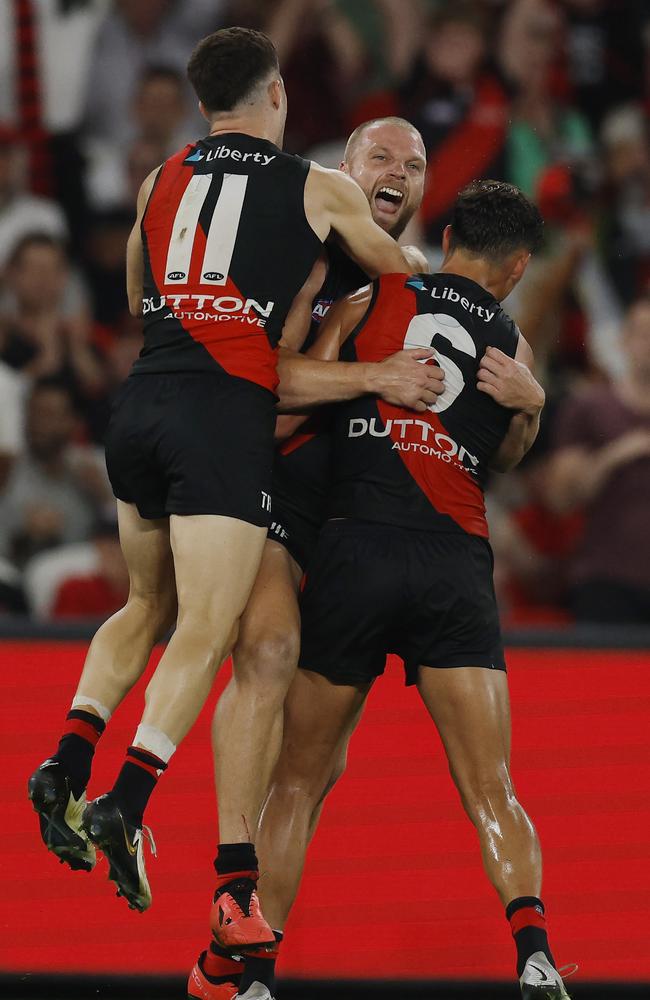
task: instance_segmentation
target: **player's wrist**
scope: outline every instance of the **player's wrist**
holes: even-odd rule
[[[545,404],[545,393],[541,386],[538,386],[538,390],[535,394],[530,403],[520,408],[519,412],[530,419],[534,419],[539,416]]]
[[[360,368],[360,389],[363,394],[381,395],[385,387],[382,378],[381,364],[376,362],[363,362],[355,364],[355,368]]]

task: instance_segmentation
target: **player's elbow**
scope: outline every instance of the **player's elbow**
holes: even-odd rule
[[[136,318],[141,318],[143,314],[143,299],[141,294],[137,294],[129,293],[128,300],[129,311],[131,315]]]
[[[498,473],[505,473],[515,468],[522,460],[525,453],[523,449],[520,449],[516,452],[512,451],[501,453],[497,453],[492,459],[489,464],[491,470]]]

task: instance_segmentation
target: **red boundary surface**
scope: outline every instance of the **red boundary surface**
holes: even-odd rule
[[[405,691],[397,662],[377,685],[351,749],[349,771],[332,795],[308,864],[299,902],[289,926],[280,969],[283,975],[346,978],[511,978],[513,949],[499,903],[483,877],[474,833],[464,817],[449,779],[439,740],[413,690]],[[513,650],[509,656],[514,721],[513,770],[519,793],[538,826],[545,854],[545,898],[556,959],[580,962],[580,979],[650,980],[648,905],[650,889],[650,653],[540,650]],[[102,864],[92,875],[68,872],[43,850],[24,788],[28,773],[54,746],[82,664],[85,647],[79,643],[6,642],[0,648],[3,688],[1,727],[4,792],[0,830],[3,914],[0,926],[0,971],[49,972],[173,973],[186,971],[208,940],[206,928],[213,879],[211,865],[216,835],[209,743],[209,719],[214,697],[159,784],[148,818],[156,834],[159,856],[148,863],[155,906],[140,916],[114,897]],[[91,792],[97,794],[109,787],[142,708],[142,686],[117,713],[99,747]]]

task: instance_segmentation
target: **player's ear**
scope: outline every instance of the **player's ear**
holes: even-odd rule
[[[338,169],[343,172],[347,174],[350,174],[350,169],[348,163],[344,160],[340,162],[339,167]]]
[[[531,253],[526,250],[519,253],[514,260],[511,276],[512,284],[517,284],[522,277],[531,258]]]
[[[198,107],[201,115],[209,122],[211,121],[211,117],[207,109],[201,100],[198,103]]]
[[[270,83],[268,87],[268,91],[271,102],[273,106],[276,110],[282,106],[283,100],[283,86],[281,78],[275,78]]]
[[[445,256],[449,253],[451,238],[452,229],[451,225],[447,225],[443,231],[442,240],[442,249]]]

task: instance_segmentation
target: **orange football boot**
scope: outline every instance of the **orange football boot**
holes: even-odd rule
[[[220,947],[228,951],[237,952],[266,946],[271,947],[276,945],[274,933],[262,914],[256,889],[259,872],[252,870],[225,874],[218,877],[218,884],[211,910],[210,922],[213,935]]]

